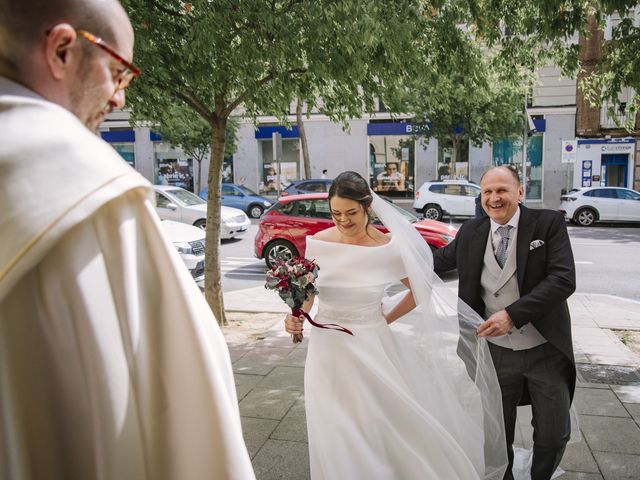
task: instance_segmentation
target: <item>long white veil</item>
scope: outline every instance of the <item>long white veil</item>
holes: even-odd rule
[[[480,479],[502,480],[507,464],[506,444],[503,418],[501,392],[486,340],[476,337],[476,328],[484,320],[467,305],[458,299],[456,291],[446,286],[433,271],[433,258],[430,248],[411,223],[390,204],[371,191],[373,198],[373,211],[390,232],[399,248],[417,306],[414,310],[390,325],[407,367],[406,373],[419,401],[443,426],[461,447],[475,467]],[[389,300],[390,305],[396,300],[399,295]]]

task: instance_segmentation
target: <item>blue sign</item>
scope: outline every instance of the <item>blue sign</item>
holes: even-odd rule
[[[538,119],[533,119],[533,121],[535,128],[536,132],[541,133],[545,132],[546,130],[546,119],[542,118]]]
[[[102,139],[110,143],[135,142],[135,130],[125,130],[123,131],[112,131],[100,132]]]
[[[430,123],[425,126],[415,125],[410,122],[386,122],[384,123],[369,123],[367,126],[367,135],[370,136],[393,135],[412,135],[418,133],[417,129],[423,128],[430,129]]]
[[[616,138],[614,139],[578,139],[578,145],[594,145],[609,144],[631,144],[635,143],[635,138]]]
[[[277,125],[279,126],[261,126],[256,129],[255,136],[256,139],[271,139],[273,133],[280,133],[282,136],[282,138],[299,138],[299,130],[297,126],[291,126],[290,128],[283,126]]]

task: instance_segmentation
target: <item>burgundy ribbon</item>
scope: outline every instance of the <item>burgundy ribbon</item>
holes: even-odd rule
[[[328,324],[320,324],[316,322],[303,310],[299,308],[292,308],[292,315],[298,317],[302,315],[314,326],[318,328],[327,329],[338,330],[353,336],[354,334],[348,329],[337,324],[330,323]]]

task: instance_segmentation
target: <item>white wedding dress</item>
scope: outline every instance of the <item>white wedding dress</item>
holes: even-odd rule
[[[305,398],[309,443],[311,474],[313,480],[431,479],[464,480],[484,478],[483,431],[468,422],[464,432],[452,416],[460,416],[448,408],[455,397],[464,397],[464,393],[452,393],[438,376],[424,369],[421,362],[412,356],[411,347],[406,347],[407,332],[388,326],[382,314],[381,304],[387,285],[407,277],[398,244],[393,237],[386,245],[371,247],[328,242],[308,237],[306,257],[316,261],[320,268],[317,281],[319,305],[315,321],[319,323],[337,323],[351,330],[354,336],[338,331],[312,327],[305,371]],[[473,401],[459,407],[460,411],[477,408]],[[458,371],[467,372],[461,365]],[[450,364],[452,360],[442,357]]]

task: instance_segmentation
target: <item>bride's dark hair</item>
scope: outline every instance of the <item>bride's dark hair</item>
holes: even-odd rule
[[[329,202],[335,195],[344,198],[356,201],[361,204],[366,211],[371,204],[373,199],[367,182],[362,176],[355,172],[351,171],[345,171],[337,176],[331,184],[328,194]]]
[[[373,200],[368,183],[362,176],[355,172],[351,171],[345,171],[337,176],[331,184],[328,194],[328,200],[330,205],[332,197],[337,196],[356,201],[362,206],[367,216],[367,227],[370,221],[368,210]]]

